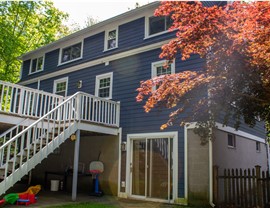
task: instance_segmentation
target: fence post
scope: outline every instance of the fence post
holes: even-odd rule
[[[257,192],[257,203],[258,201],[257,205],[260,207],[262,207],[262,188],[261,190],[262,186],[261,188],[260,178],[261,166],[257,165],[256,167],[255,165],[256,172],[256,176]]]
[[[214,204],[218,205],[219,200],[218,199],[219,194],[218,191],[219,191],[218,186],[218,167],[219,166],[215,165],[213,167],[213,200]]]

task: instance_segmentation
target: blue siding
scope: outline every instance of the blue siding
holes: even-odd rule
[[[29,71],[31,62],[31,59],[24,61],[22,65],[22,71],[23,69],[22,74],[22,79],[21,80],[25,79],[23,78],[28,78]]]

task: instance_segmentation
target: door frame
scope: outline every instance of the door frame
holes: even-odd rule
[[[149,201],[156,201],[173,203],[178,197],[178,134],[177,130],[172,132],[163,132],[147,133],[131,134],[127,134],[127,150],[126,171],[126,193],[129,198],[143,199]],[[143,139],[143,138],[147,139],[164,138],[172,138],[173,146],[173,151],[172,149],[173,154],[172,158],[173,162],[173,177],[172,175],[173,193],[172,200],[153,199],[145,197],[146,196],[140,196],[132,195],[131,184],[132,177],[131,176],[130,165],[132,157],[131,158],[132,150],[132,141],[138,139]]]

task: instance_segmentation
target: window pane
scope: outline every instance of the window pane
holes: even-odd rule
[[[37,70],[38,71],[42,70],[43,64],[43,57],[40,57],[39,59],[38,57]]]
[[[70,61],[71,60],[81,57],[81,43],[78,43],[78,44],[65,48],[62,50],[62,62]]]
[[[170,16],[166,16],[166,30],[167,30],[172,26],[173,22],[173,21]]]
[[[97,96],[102,97],[110,97],[110,77],[106,78],[100,79],[99,84],[99,95]]]
[[[108,34],[108,40],[107,45],[108,43],[107,48],[108,49],[115,48],[116,46],[116,30],[112,30],[114,31],[110,31]]]
[[[56,93],[57,93],[61,92],[66,91],[66,82],[59,82],[61,83],[57,83],[56,88]]]
[[[156,71],[157,75],[157,76],[169,74],[171,74],[171,65],[170,65],[166,68],[162,66],[160,66],[156,67],[157,73]]]
[[[149,35],[155,34],[161,32],[165,31],[165,18],[163,17],[150,17],[149,20]]]
[[[36,71],[37,61],[37,59],[33,59],[32,61],[31,72],[32,73]]]

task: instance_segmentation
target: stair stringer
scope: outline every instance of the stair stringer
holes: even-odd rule
[[[62,132],[49,143],[38,152],[34,155],[26,162],[19,167],[18,169],[4,179],[0,184],[0,195],[2,195],[3,194],[24,176],[37,165],[47,158],[49,154],[50,154],[57,148],[73,134],[77,131],[78,127],[77,122],[75,122]]]

